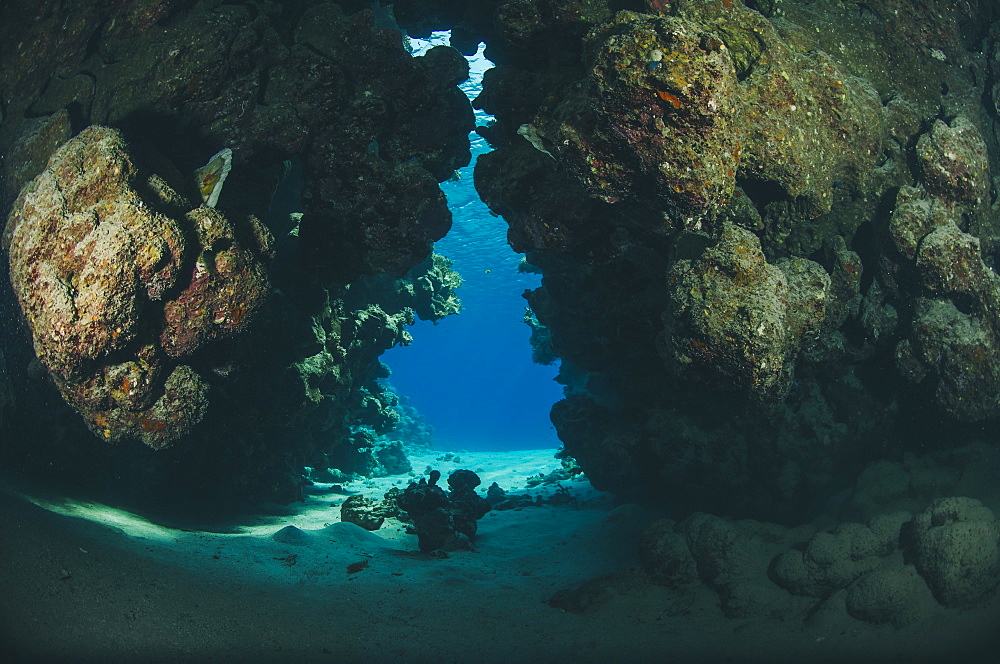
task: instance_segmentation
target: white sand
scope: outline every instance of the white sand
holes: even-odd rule
[[[347,496],[318,488],[291,516],[257,518],[222,532],[190,531],[158,525],[136,515],[98,505],[67,501],[49,502],[20,496],[0,497],[0,624],[19,654],[38,660],[165,661],[507,662],[592,661],[722,661],[943,661],[965,652],[995,634],[1000,603],[974,611],[941,613],[933,624],[905,630],[867,625],[845,616],[812,622],[723,618],[714,592],[704,588],[684,601],[664,588],[634,583],[637,574],[621,573],[602,603],[582,614],[564,612],[545,603],[556,592],[635,565],[637,534],[654,516],[630,504],[614,508],[609,497],[593,490],[585,480],[564,483],[577,499],[577,505],[532,507],[491,513],[481,520],[475,551],[455,552],[442,561],[417,553],[416,538],[391,519],[376,534],[339,520],[339,505]],[[485,488],[494,480],[510,492],[522,492],[526,477],[559,467],[550,449],[536,452],[459,453],[461,464],[437,461],[440,451],[410,457],[419,474],[430,464],[446,476],[456,467],[477,470]],[[408,476],[356,482],[344,488],[378,499],[391,486],[406,487]],[[275,542],[272,534],[290,524],[304,531],[299,544]],[[366,568],[351,574],[347,566],[365,560]],[[526,492],[551,495],[554,486]]]

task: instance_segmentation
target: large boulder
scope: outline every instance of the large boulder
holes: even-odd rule
[[[766,260],[757,236],[738,226],[727,224],[719,241],[694,260],[679,260],[672,267],[668,277],[672,285],[670,306],[664,316],[666,338],[665,359],[685,378],[713,382],[729,389],[734,388],[760,401],[783,396],[790,382],[795,360],[802,346],[815,336],[824,316],[830,277],[818,264],[804,258],[773,265]]]
[[[974,605],[989,597],[1000,582],[1000,523],[991,510],[975,499],[963,497],[952,497],[937,500],[913,519],[913,539],[916,556],[916,566],[941,604],[951,607],[966,607]]]
[[[11,283],[32,333],[36,355],[48,369],[65,399],[79,412],[95,435],[113,441],[136,437],[155,449],[166,446],[192,429],[205,415],[208,385],[186,362],[207,342],[239,333],[248,325],[270,291],[266,265],[270,250],[270,233],[253,217],[236,224],[215,209],[191,204],[162,178],[137,167],[122,136],[113,129],[93,125],[55,151],[43,172],[23,189],[7,222],[2,242],[9,255]]]
[[[919,621],[925,617],[934,606],[934,600],[924,580],[911,564],[876,570],[862,577],[850,586],[846,595],[846,612],[856,619],[875,624],[891,624],[896,627],[902,627]]]
[[[645,527],[640,540],[640,558],[644,568],[654,582],[669,588],[680,588],[693,585],[698,582],[698,568],[684,536],[676,530],[674,521],[666,519],[658,519]]]
[[[863,575],[875,569],[879,564],[879,555],[885,551],[879,549],[879,540],[869,528],[861,524],[847,523],[837,526],[832,532],[820,532],[811,537],[803,550],[791,549],[775,558],[771,567],[771,574],[776,583],[793,594],[815,597],[825,597],[835,590],[847,586]]]

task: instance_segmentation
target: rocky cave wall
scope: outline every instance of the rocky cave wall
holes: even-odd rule
[[[559,356],[567,395],[551,412],[560,437],[598,488],[683,510],[794,520],[811,515],[870,463],[933,453],[968,463],[968,444],[993,441],[1000,404],[996,299],[998,127],[1000,59],[996,4],[980,0],[842,2],[838,0],[522,0],[470,2],[397,2],[396,14],[409,30],[453,27],[453,45],[487,41],[487,56],[496,63],[474,105],[496,116],[495,124],[478,130],[497,149],[479,159],[475,179],[482,198],[510,224],[509,242],[543,273],[543,286],[527,296],[535,315],[539,357]]]
[[[437,183],[468,163],[472,110],[457,84],[467,78],[467,61],[453,49],[439,48],[413,59],[388,13],[362,2],[225,2],[217,0],[124,0],[98,3],[17,3],[4,9],[0,43],[0,152],[4,155],[0,196],[5,217],[0,418],[4,468],[150,498],[291,501],[300,497],[305,467],[374,473],[399,470],[400,454],[380,452],[377,438],[394,428],[396,396],[376,382],[388,372],[378,359],[383,350],[410,340],[405,326],[458,312],[455,290],[461,279],[431,247],[450,228],[451,216]],[[215,208],[203,203],[192,173],[222,147],[232,148],[232,167]]]
[[[401,0],[391,4],[397,23],[415,37],[450,28],[454,47],[470,55],[482,40],[495,64],[476,103],[497,121],[478,130],[496,149],[478,162],[475,182],[484,200],[510,224],[509,243],[543,274],[543,286],[528,295],[539,358],[559,357],[567,395],[551,413],[561,438],[597,487],[648,501],[735,515],[807,516],[872,462],[926,452],[962,457],[971,442],[991,441],[1000,407],[996,259],[999,233],[995,178],[1000,74],[996,4],[985,0],[843,2],[839,0]],[[224,481],[230,490],[293,498],[303,462],[322,468],[339,440],[342,451],[367,445],[356,426],[382,427],[383,401],[374,381],[379,350],[403,338],[402,323],[421,284],[452,281],[446,272],[394,281],[428,256],[430,242],[447,232],[449,217],[436,183],[467,161],[471,114],[456,88],[466,64],[448,48],[411,61],[379,2],[118,2],[93,3],[72,13],[45,3],[9,13],[2,77],[5,207],[43,167],[55,148],[90,124],[115,127],[133,148],[141,185],[152,174],[176,183],[223,145],[234,148],[234,168],[218,207],[237,226],[263,218],[285,159],[302,162],[304,214],[298,227],[286,220],[265,222],[275,239],[269,270],[271,294],[240,335],[207,341],[183,359],[210,384],[205,419],[164,451],[108,445],[84,432],[39,371],[21,375],[30,358],[25,329],[4,328],[6,372],[18,398],[0,405],[23,456],[52,460],[78,444],[96,457],[127,457],[167,483],[178,466],[201,487]]]

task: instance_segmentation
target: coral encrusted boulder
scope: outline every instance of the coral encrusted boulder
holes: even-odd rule
[[[159,176],[141,172],[118,131],[93,125],[55,150],[44,171],[23,189],[6,224],[3,241],[9,256],[11,282],[32,332],[35,351],[63,395],[97,436],[113,441],[134,437],[155,448],[164,448],[200,422],[208,405],[208,385],[186,361],[206,342],[242,331],[270,291],[265,263],[269,253],[270,235],[253,217],[238,225],[213,208],[191,205]]]
[[[697,373],[726,387],[735,387],[762,400],[775,394],[782,395],[791,376],[793,363],[803,343],[816,333],[819,323],[823,320],[830,277],[818,264],[802,258],[773,265],[766,261],[757,236],[742,228],[728,223],[718,243],[704,252],[698,260],[678,260],[668,276],[673,287],[671,305],[664,317],[667,344],[661,354],[680,373],[688,375]]]
[[[453,472],[448,479],[449,493],[436,484],[440,476],[440,471],[432,471],[429,480],[421,478],[419,482],[411,482],[405,490],[396,497],[397,504],[414,522],[418,536],[418,545],[421,552],[452,551],[472,548],[477,529],[477,522],[492,509],[490,503],[474,491],[481,481],[477,474],[469,470],[460,469]]]
[[[977,500],[963,497],[952,497],[937,500],[913,519],[913,537],[916,553],[916,566],[941,604],[951,607],[969,607],[986,599],[1000,583],[1000,524],[992,511]]]

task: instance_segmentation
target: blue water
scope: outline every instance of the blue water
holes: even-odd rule
[[[553,381],[557,367],[536,365],[531,362],[530,330],[523,320],[526,303],[520,294],[539,285],[539,276],[516,271],[522,255],[514,253],[506,243],[506,223],[490,214],[475,192],[472,173],[476,157],[490,148],[473,133],[473,164],[459,171],[462,179],[441,184],[453,214],[453,230],[435,246],[435,251],[450,258],[465,281],[457,292],[463,304],[462,312],[434,324],[421,321],[410,330],[414,340],[410,346],[393,348],[381,357],[393,372],[388,382],[422,413],[434,430],[436,449],[494,451],[556,447],[560,445],[548,416],[551,405],[561,397],[561,387]],[[483,71],[490,66],[481,51],[470,59],[472,75],[463,88],[472,99],[479,92]],[[447,33],[437,33],[429,43],[413,40],[416,54],[437,43],[447,43]],[[477,111],[477,123],[484,124],[489,118]]]

